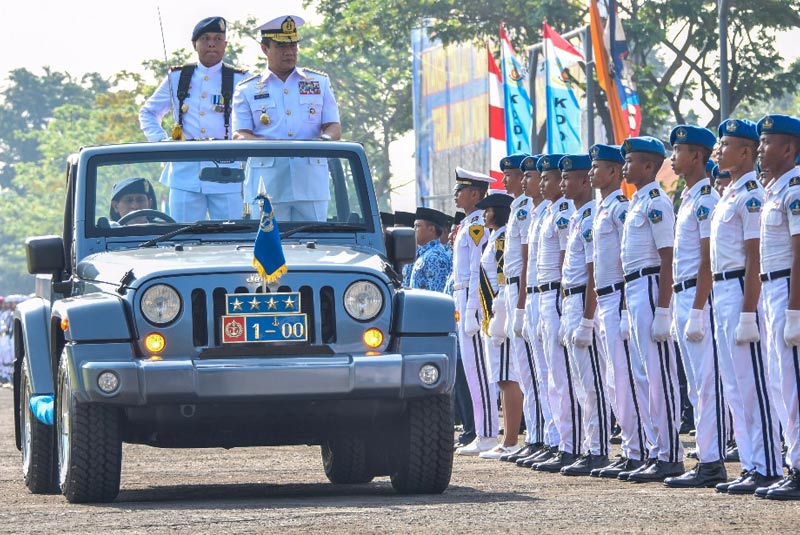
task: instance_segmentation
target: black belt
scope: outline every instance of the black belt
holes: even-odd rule
[[[534,288],[532,287],[527,287],[526,289],[526,293],[528,294],[532,294],[534,292]]]
[[[691,278],[673,285],[673,290],[675,293],[679,293],[683,291],[697,286],[697,278]]]
[[[725,272],[715,273],[713,275],[713,281],[719,281],[740,278],[744,277],[745,273],[745,269],[734,270]]]
[[[520,280],[520,277],[518,276],[514,277],[511,277],[507,279],[508,283],[515,284],[519,284]]]
[[[779,270],[767,273],[760,274],[761,281],[770,281],[787,277],[791,276],[791,269],[782,269],[784,270]]]
[[[615,291],[622,290],[624,287],[624,281],[619,282],[596,290],[597,296],[604,296],[610,294]]]
[[[624,282],[630,282],[636,280],[644,276],[649,275],[656,274],[660,272],[660,266],[653,266],[651,267],[644,268],[624,275]]]
[[[562,289],[562,293],[564,297],[569,296],[580,293],[584,293],[586,290],[586,285],[581,285],[570,288],[566,288]]]
[[[561,286],[560,281],[554,281],[549,283],[548,283],[534,287],[533,292],[536,293],[541,293],[560,289]]]

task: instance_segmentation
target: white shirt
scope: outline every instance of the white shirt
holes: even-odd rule
[[[764,189],[756,178],[755,171],[750,171],[726,189],[712,215],[710,240],[711,268],[713,273],[720,273],[744,268],[746,259],[744,241],[760,238],[760,219],[764,196]]]
[[[543,200],[531,210],[529,229],[528,231],[529,243],[527,263],[527,283],[529,287],[537,286],[537,254],[539,243],[539,233],[546,210],[552,203],[548,200]]]
[[[537,255],[537,285],[561,280],[561,251],[566,250],[569,220],[575,209],[572,201],[562,197],[547,208],[544,214],[539,233],[539,241]]]
[[[533,207],[532,201],[528,196],[521,195],[512,201],[510,208],[510,213],[507,225],[506,248],[504,264],[504,271],[506,278],[517,277],[521,276],[524,259],[522,257],[522,244],[528,244],[528,232],[530,216],[530,212]]]
[[[661,261],[658,250],[667,247],[672,247],[674,242],[674,215],[672,202],[656,181],[654,181],[644,186],[633,194],[624,226],[621,245],[621,256],[623,269],[626,274],[648,267],[660,266]]]
[[[587,264],[593,263],[593,240],[592,229],[596,200],[591,200],[573,212],[569,220],[567,245],[562,273],[562,288],[570,288],[586,284],[588,280]]]
[[[700,244],[701,240],[710,237],[711,229],[711,215],[719,201],[719,194],[711,185],[709,179],[705,178],[696,183],[692,188],[684,190],[681,196],[682,200],[676,219],[675,230],[675,247],[673,261],[673,278],[676,283],[697,277],[701,259]]]
[[[488,239],[486,229],[483,223],[483,210],[475,210],[464,218],[454,239],[453,248],[453,265],[455,289],[468,288],[466,303],[466,309],[478,309],[479,271],[480,261],[484,246]]]
[[[793,168],[778,179],[772,186],[766,189],[760,232],[761,273],[769,273],[780,270],[791,269],[792,265],[792,250],[791,237],[800,234],[800,174],[797,168]]]
[[[623,195],[622,191],[618,189],[600,202],[593,223],[593,238],[600,244],[600,248],[593,248],[594,254],[594,272],[596,288],[601,288],[621,282],[624,277],[620,255],[622,234],[630,200]]]

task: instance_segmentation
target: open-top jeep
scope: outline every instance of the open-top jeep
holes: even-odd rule
[[[84,148],[68,159],[63,235],[31,238],[26,242],[29,271],[36,274],[36,297],[21,304],[15,312],[15,430],[26,485],[34,494],[60,490],[70,502],[111,501],[119,492],[123,442],[179,448],[320,444],[325,473],[332,483],[364,483],[388,474],[396,491],[404,493],[440,493],[448,487],[452,466],[452,390],[455,378],[455,329],[453,300],[442,294],[400,288],[397,269],[414,258],[415,246],[412,229],[382,230],[366,158],[361,145],[341,142],[208,142],[136,144]],[[276,171],[299,162],[322,166],[329,195],[326,217],[316,221],[277,220],[288,271],[277,283],[264,283],[253,266],[254,244],[260,221],[257,211],[228,220],[176,221],[166,213],[167,190],[158,182],[163,173],[197,166],[201,182],[243,184],[256,167]],[[132,177],[146,178],[153,189],[150,207],[130,214],[114,213],[110,206],[115,184]]]

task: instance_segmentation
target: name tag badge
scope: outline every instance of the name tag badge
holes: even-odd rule
[[[304,80],[298,82],[299,86],[299,91],[300,95],[321,95],[321,90],[319,81],[313,80]]]
[[[259,100],[267,98],[271,97],[270,96],[269,92],[259,92],[261,93],[256,93],[254,96],[254,100]]]

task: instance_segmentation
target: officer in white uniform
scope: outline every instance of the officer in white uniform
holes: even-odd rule
[[[733,415],[735,435],[743,471],[742,475],[732,482],[717,485],[717,490],[731,494],[752,494],[757,488],[769,486],[781,477],[779,419],[774,407],[775,399],[767,380],[767,360],[762,342],[759,269],[760,223],[765,192],[753,169],[758,141],[756,125],[750,121],[729,118],[719,126],[718,164],[721,171],[731,171],[732,179],[712,214],[710,244],[714,307],[713,316],[725,396]]]
[[[200,21],[194,28],[191,39],[198,56],[198,63],[172,68],[167,77],[140,110],[139,119],[142,130],[149,141],[162,141],[174,138],[162,129],[162,118],[170,111],[177,129],[173,132],[175,139],[197,140],[202,139],[230,139],[233,132],[230,120],[232,94],[228,94],[226,101],[223,77],[231,76],[230,91],[247,76],[247,71],[222,64],[226,45],[226,20],[221,17],[210,17]],[[200,180],[200,170],[203,164],[195,162],[175,163],[166,165],[160,181],[170,188],[169,213],[177,222],[192,222],[205,219],[207,212],[211,219],[234,219],[242,216],[242,201],[241,184],[227,184]],[[183,94],[182,79],[188,75],[186,88],[187,94]],[[209,162],[205,166],[215,165]]]
[[[706,165],[716,143],[716,136],[709,129],[688,125],[679,125],[671,131],[670,142],[673,147],[672,169],[685,180],[685,187],[681,195],[681,204],[676,219],[675,243],[673,264],[674,320],[677,341],[683,359],[689,395],[694,407],[698,463],[695,468],[678,477],[666,478],[665,485],[675,488],[697,488],[714,486],[727,480],[727,474],[724,463],[726,435],[726,406],[723,398],[716,342],[713,336],[711,314],[710,220],[719,198],[706,175]]]
[[[684,473],[683,447],[679,437],[680,421],[680,395],[677,370],[678,362],[670,336],[672,284],[672,259],[674,236],[674,215],[672,203],[655,179],[664,161],[666,153],[663,143],[657,139],[645,136],[627,139],[620,148],[624,158],[623,177],[637,189],[632,198],[624,226],[621,247],[621,259],[626,282],[625,293],[631,324],[631,338],[636,345],[648,378],[650,419],[654,434],[654,447],[647,465],[632,473],[622,472],[619,476],[635,482],[661,482],[667,477],[679,476]]]
[[[605,467],[591,471],[591,476],[616,479],[621,472],[631,472],[641,467],[649,455],[648,440],[653,435],[649,420],[649,389],[643,365],[635,344],[630,342],[630,326],[624,298],[624,276],[620,255],[623,228],[630,200],[622,193],[621,187],[623,158],[618,145],[597,144],[590,149],[592,168],[589,173],[592,186],[600,191],[601,197],[593,222],[592,231],[594,242],[601,246],[593,248],[594,274],[597,299],[597,316],[599,327],[599,339],[603,346],[606,357],[606,384],[609,400],[621,430],[622,440],[622,456]]]
[[[559,163],[562,175],[561,188],[563,195],[574,203],[576,209],[569,219],[567,244],[562,271],[561,288],[563,297],[562,316],[563,344],[568,350],[570,365],[582,413],[583,442],[581,446],[582,456],[574,463],[561,469],[563,475],[590,475],[592,470],[609,465],[610,411],[605,386],[606,363],[595,335],[595,319],[596,299],[594,278],[593,255],[594,244],[592,226],[596,205],[588,175],[592,161],[588,154],[572,154],[562,158]]]
[[[234,95],[234,139],[337,140],[341,138],[339,111],[327,74],[296,66],[299,37],[296,29],[304,24],[304,20],[296,16],[280,16],[258,27],[261,32],[261,49],[268,59],[269,68],[264,74],[251,77],[240,83]],[[260,181],[264,181],[267,191],[271,198],[275,215],[279,220],[326,221],[329,197],[329,176],[327,159],[323,157],[293,158],[264,158],[250,158],[247,166],[244,193],[245,201],[254,201]]]
[[[760,137],[759,156],[761,167],[768,180],[761,224],[761,271],[766,337],[771,384],[778,386],[780,392],[775,404],[784,408],[783,427],[787,448],[786,463],[790,468],[787,477],[770,486],[756,489],[756,496],[779,500],[800,500],[800,347],[800,272],[797,268],[800,258],[800,173],[794,164],[800,149],[800,119],[783,115],[768,115],[761,119],[757,126]]]

